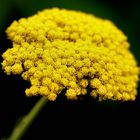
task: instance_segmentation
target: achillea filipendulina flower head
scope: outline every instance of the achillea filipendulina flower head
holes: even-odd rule
[[[80,12],[62,9],[55,8],[42,11],[35,15],[28,18],[23,18],[18,21],[14,21],[11,26],[7,29],[6,33],[13,44],[13,48],[8,49],[3,55],[3,59],[2,66],[7,74],[21,74],[24,79],[31,82],[31,87],[25,91],[27,96],[38,95],[46,96],[50,100],[54,101],[59,93],[60,94],[63,89],[66,89],[66,95],[68,99],[77,99],[78,97],[86,94],[91,94],[91,96],[99,98],[99,100],[104,100],[108,99],[125,101],[130,100],[134,100],[137,93],[136,90],[139,72],[134,56],[131,53],[129,49],[129,43],[127,42],[127,38],[111,21],[98,18],[92,15]],[[87,88],[90,87],[91,92],[87,93]]]

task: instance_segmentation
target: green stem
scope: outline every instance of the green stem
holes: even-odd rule
[[[46,104],[48,100],[46,98],[42,97],[35,105],[28,114],[24,117],[23,118],[19,124],[15,127],[11,135],[8,139],[9,140],[20,140],[27,130],[28,128],[31,124],[37,115],[41,110],[45,104]]]

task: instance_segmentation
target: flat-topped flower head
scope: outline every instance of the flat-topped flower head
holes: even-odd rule
[[[125,101],[130,100],[135,100],[137,92],[136,91],[139,73],[139,69],[133,55],[129,49],[129,44],[126,37],[123,32],[118,29],[111,21],[99,18],[92,15],[77,11],[55,8],[44,10],[28,18],[23,18],[18,21],[14,21],[6,31],[8,38],[13,42],[13,48],[10,48],[2,54],[3,58],[2,67],[7,74],[20,74],[23,78],[31,83],[31,87],[25,91],[27,96],[41,95],[46,97],[50,100],[54,101],[64,88],[66,91],[65,95],[69,99],[78,99],[79,96],[85,96],[83,95],[88,94],[100,100],[112,99],[113,100],[121,100]],[[88,93],[87,88],[91,87],[91,92]]]

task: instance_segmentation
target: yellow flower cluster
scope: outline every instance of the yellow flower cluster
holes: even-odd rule
[[[3,58],[2,67],[8,75],[12,73],[15,74],[21,74],[24,79],[31,82],[31,87],[25,91],[27,96],[37,95],[41,95],[46,97],[50,100],[54,101],[59,93],[60,94],[63,89],[66,89],[66,95],[68,99],[76,99],[80,96],[87,94],[87,90],[90,86],[91,92],[90,91],[91,96],[96,97],[100,100],[112,99],[113,100],[121,100],[125,101],[130,100],[135,100],[137,83],[138,79],[139,71],[134,57],[129,50],[129,43],[127,42],[127,38],[111,21],[98,18],[92,15],[81,12],[62,9],[55,8],[51,9],[47,9],[38,13],[35,15],[28,18],[23,18],[18,21],[14,21],[7,30],[8,38],[13,42],[13,48],[9,48],[6,52],[3,53]]]

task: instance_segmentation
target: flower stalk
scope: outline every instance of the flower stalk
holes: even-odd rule
[[[8,139],[9,140],[20,140],[26,132],[27,131],[29,127],[32,123],[41,110],[47,102],[47,99],[43,97],[35,104],[35,105],[28,114],[24,117],[23,118],[18,124],[19,125],[14,126],[16,127],[14,128],[12,133]]]

